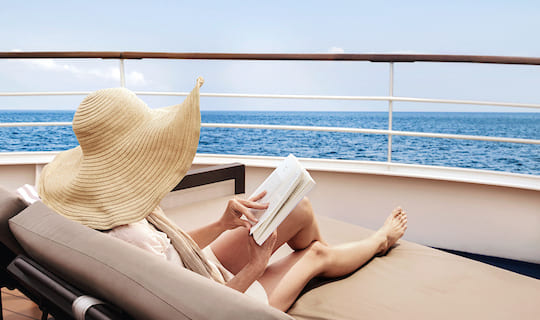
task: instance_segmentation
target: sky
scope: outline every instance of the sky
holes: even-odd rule
[[[406,53],[496,55],[540,57],[540,1],[460,1],[246,1],[2,1],[0,12],[0,51],[136,51],[183,52],[296,53]],[[135,91],[190,91],[198,75],[206,79],[201,93],[251,93],[321,95],[386,96],[389,92],[389,65],[385,63],[355,62],[198,61],[176,60],[169,61],[147,59],[125,61],[127,87]],[[540,66],[517,66],[478,64],[396,63],[394,67],[394,95],[404,97],[496,101],[540,104]],[[0,92],[60,91],[87,91],[120,86],[118,60],[43,59],[29,60],[0,59]],[[272,110],[387,111],[388,102],[201,98],[201,110]],[[63,97],[0,97],[0,109],[76,109],[83,96]],[[534,109],[395,102],[394,111],[453,111],[540,112]],[[152,108],[178,103],[183,98],[141,96]]]

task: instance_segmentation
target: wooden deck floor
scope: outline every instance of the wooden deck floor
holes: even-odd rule
[[[3,320],[25,320],[34,319],[38,320],[41,319],[42,313],[37,306],[37,305],[30,300],[20,292],[17,290],[9,290],[3,287],[1,290],[3,313]],[[50,316],[49,319],[53,319]]]

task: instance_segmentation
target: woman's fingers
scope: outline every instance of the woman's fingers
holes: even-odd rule
[[[250,209],[264,210],[268,208],[268,203],[263,203],[263,204],[248,200],[239,199],[235,198],[230,200],[228,205],[232,212],[238,219],[242,217],[242,215],[246,217],[249,221],[255,223],[259,222],[255,216]],[[263,197],[267,193],[264,190],[263,192],[251,199],[259,199]],[[241,222],[241,225],[244,225],[249,228],[252,226],[247,223]],[[239,224],[236,221],[235,224]]]
[[[238,203],[242,206],[241,213],[249,220],[256,223],[258,220],[248,208],[254,209],[263,210],[267,209],[269,204],[267,203],[262,203],[262,204],[257,202],[265,196],[267,192],[266,190],[265,190],[260,193],[256,195],[248,200],[237,199]]]
[[[254,223],[258,222],[258,220],[250,211],[250,210],[245,207],[244,206],[242,212],[245,217],[250,221],[254,222]]]
[[[273,232],[263,244],[264,247],[270,248],[274,248],[274,246],[277,240],[277,232],[275,229]]]
[[[238,223],[238,221],[242,222],[241,218],[243,214],[248,220],[254,222],[254,223],[258,222],[258,220],[249,209],[245,204],[246,200],[234,199],[229,202],[230,210],[231,208],[233,213],[236,217],[236,219],[238,219],[236,223]],[[244,224],[243,222],[241,223]]]
[[[269,204],[267,203],[260,203],[247,200],[239,200],[240,203],[246,207],[254,209],[267,209]]]
[[[240,209],[242,214],[249,220],[253,222],[258,222],[258,220],[248,208],[263,210],[268,208],[268,204],[262,204],[246,200],[238,200],[239,205],[239,209]]]
[[[257,195],[256,195],[253,197],[248,200],[251,201],[255,202],[261,199],[266,195],[267,191],[265,190],[263,191]]]

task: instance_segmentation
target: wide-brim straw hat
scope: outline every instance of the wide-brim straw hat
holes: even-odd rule
[[[182,179],[191,165],[197,149],[200,131],[199,87],[203,84],[203,78],[198,78],[195,87],[181,104],[158,109],[151,109],[132,92],[124,88],[103,89],[92,93],[83,100],[74,115],[73,128],[80,146],[60,153],[42,170],[38,185],[38,192],[44,203],[59,213],[94,229],[105,230],[142,220],[156,207],[166,194],[172,190]]]

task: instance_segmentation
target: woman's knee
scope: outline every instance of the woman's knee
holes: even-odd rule
[[[306,249],[306,255],[309,259],[313,259],[314,262],[324,268],[326,266],[331,263],[331,248],[327,245],[319,241],[313,241]]]
[[[314,213],[308,198],[303,198],[287,218],[282,225],[282,230],[287,230],[291,233],[288,233],[289,237],[285,240],[293,250],[302,250],[306,248],[315,240],[322,241]],[[278,235],[279,237],[279,230]]]
[[[298,204],[294,209],[292,214],[294,214],[296,219],[299,223],[301,225],[311,225],[315,218],[311,204],[308,198],[304,197]]]

